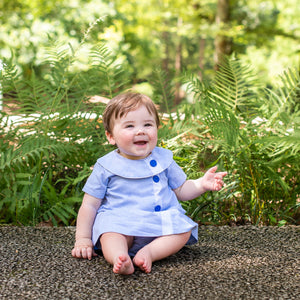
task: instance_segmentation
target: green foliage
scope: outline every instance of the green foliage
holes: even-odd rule
[[[89,54],[91,66],[87,72],[76,72],[76,52],[72,48],[54,43],[52,47],[48,47],[48,55],[43,67],[48,70],[48,74],[43,80],[37,77],[33,70],[29,79],[24,79],[21,73],[8,61],[4,61],[4,68],[1,74],[1,82],[5,103],[13,102],[17,108],[14,113],[19,117],[11,122],[8,115],[1,113],[0,121],[2,125],[0,135],[0,184],[1,188],[0,197],[0,222],[29,225],[33,225],[43,222],[50,222],[55,225],[62,223],[67,225],[74,221],[79,204],[82,198],[81,187],[91,171],[87,166],[92,166],[98,157],[109,150],[105,143],[105,136],[101,126],[100,115],[104,108],[103,104],[91,104],[88,99],[95,93],[104,97],[111,97],[125,87],[126,80],[122,79],[122,70],[111,52],[102,45],[97,46],[91,50]]]
[[[174,88],[171,83],[170,79],[168,75],[165,71],[160,68],[156,68],[153,70],[153,74],[151,83],[154,89],[154,92],[153,99],[156,103],[160,105],[161,112],[162,111],[167,112],[169,115],[174,105]]]
[[[181,50],[182,65],[194,73],[198,71],[200,58],[203,73],[212,77],[214,64],[214,40],[217,34],[223,34],[232,39],[234,52],[239,58],[242,56],[257,68],[257,72],[265,74],[262,79],[273,86],[272,77],[284,68],[299,63],[299,0],[279,0],[275,1],[267,0],[230,0],[230,23],[218,26],[216,22],[217,0],[195,0],[191,1],[183,0],[151,0],[145,1],[133,0],[129,1],[121,0],[110,1],[88,0],[74,0],[70,1],[62,0],[53,1],[29,0],[1,0],[0,5],[0,14],[1,18],[0,31],[0,57],[8,59],[11,55],[11,50],[15,54],[14,61],[18,67],[24,71],[24,76],[30,76],[32,67],[38,76],[44,76],[43,62],[44,54],[43,47],[51,36],[52,40],[68,41],[75,49],[84,39],[88,50],[100,41],[106,43],[120,54],[119,60],[127,62],[126,69],[130,73],[134,72],[134,80],[137,82],[146,80],[152,72],[152,65],[161,66],[163,61],[165,69],[174,70],[176,53],[180,44]],[[81,68],[85,70],[85,52],[80,54]],[[87,38],[83,37],[83,32],[95,22]],[[199,46],[201,40],[205,45]]]
[[[209,209],[199,211],[197,204],[196,211],[200,220],[205,220],[209,215],[209,220],[217,222],[251,222],[255,224],[276,224],[280,222],[297,222],[296,217],[299,206],[299,149],[299,110],[295,109],[299,100],[299,89],[300,79],[298,70],[287,70],[282,78],[283,86],[276,91],[260,90],[248,80],[253,80],[253,76],[248,67],[235,60],[227,60],[218,73],[212,86],[207,92],[209,101],[205,101],[205,106],[199,101],[194,105],[199,105],[205,112],[201,121],[193,124],[198,127],[194,131],[195,137],[194,144],[198,149],[199,158],[204,159],[207,152],[211,154],[211,164],[218,164],[228,171],[227,184],[222,193],[211,200]],[[204,197],[198,204],[204,206],[206,202]]]
[[[210,101],[217,104],[219,103],[225,106],[229,110],[233,112],[234,114],[251,115],[253,110],[254,115],[261,103],[256,97],[257,97],[256,89],[258,88],[257,79],[253,75],[252,69],[248,66],[240,67],[240,62],[234,59],[230,60],[226,59],[220,68],[220,72],[216,74],[213,85],[213,89],[209,93]]]
[[[299,210],[299,134],[299,97],[300,83],[299,70],[287,70],[282,76],[278,89],[262,89],[251,68],[232,58],[227,58],[212,81],[203,82],[192,73],[184,78],[188,92],[193,94],[194,103],[173,107],[173,84],[161,70],[155,69],[154,99],[170,115],[162,115],[162,125],[159,132],[159,145],[171,149],[176,160],[186,172],[189,178],[198,178],[211,166],[218,164],[220,169],[227,169],[226,187],[218,193],[209,192],[194,200],[182,203],[188,214],[200,223],[226,224],[231,223],[275,224],[296,223]],[[0,114],[0,212],[0,222],[17,224],[34,225],[44,222],[50,222],[54,225],[65,225],[74,224],[78,208],[82,198],[81,190],[97,158],[112,150],[107,143],[101,123],[101,115],[105,105],[101,103],[90,103],[91,96],[95,95],[110,98],[128,88],[128,75],[113,52],[101,43],[87,52],[87,68],[81,72],[77,67],[77,53],[82,49],[57,43],[53,43],[43,64],[46,76],[42,79],[32,70],[29,77],[25,79],[11,61],[4,61],[4,69],[1,73],[1,84],[3,88],[4,104],[13,103],[16,107],[15,115],[19,117],[12,122],[4,112]]]

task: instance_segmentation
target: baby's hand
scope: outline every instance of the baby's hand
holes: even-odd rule
[[[83,238],[76,240],[76,242],[74,247],[72,250],[72,256],[78,258],[82,258],[91,260],[92,258],[92,256],[96,256],[98,255],[94,252],[92,240],[88,238]]]
[[[216,173],[217,167],[217,166],[210,168],[204,175],[202,178],[202,185],[204,189],[212,191],[218,191],[222,188],[224,184],[223,179],[227,174],[227,172],[220,172]]]

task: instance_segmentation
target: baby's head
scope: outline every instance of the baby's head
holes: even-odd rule
[[[148,112],[153,116],[156,122],[156,126],[159,127],[160,122],[157,110],[154,103],[148,96],[138,93],[129,92],[127,93],[121,94],[113,98],[109,101],[105,110],[103,114],[103,124],[106,132],[112,134],[115,120],[122,117],[127,115],[128,112],[133,111],[137,109],[143,105],[147,108]]]

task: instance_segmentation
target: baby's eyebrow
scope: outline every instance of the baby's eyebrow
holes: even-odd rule
[[[130,120],[122,122],[124,124],[130,124],[134,123],[134,120]]]

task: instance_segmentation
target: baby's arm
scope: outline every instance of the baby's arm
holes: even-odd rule
[[[92,232],[92,228],[97,211],[101,204],[101,199],[96,198],[88,194],[84,194],[83,201],[79,210],[77,219],[76,230],[76,240],[75,245],[72,251],[72,256],[79,258],[86,258],[91,259],[93,255],[96,255],[93,249],[93,244],[91,238]]]
[[[176,189],[174,191],[178,199],[179,200],[184,201],[191,200],[195,198],[208,191],[218,191],[224,186],[223,177],[227,175],[227,172],[220,172],[216,173],[217,165],[208,170],[204,175],[204,176],[195,180],[189,180],[185,181],[183,185]]]

